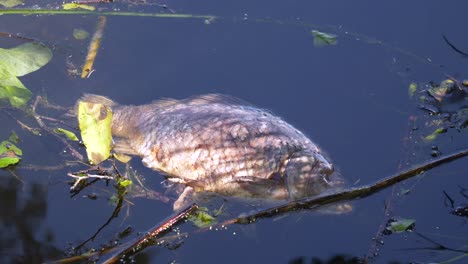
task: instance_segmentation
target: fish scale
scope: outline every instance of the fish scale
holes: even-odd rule
[[[333,171],[333,167],[325,157],[320,149],[301,132],[277,116],[235,98],[216,94],[210,94],[182,100],[165,99],[141,106],[120,106],[104,97],[102,101],[113,106],[112,134],[116,139],[115,151],[139,155],[142,159],[145,166],[163,173],[169,181],[186,185],[184,192],[174,204],[175,210],[184,205],[198,192],[211,192],[223,195],[250,198],[277,199],[293,199],[316,195],[333,187],[341,186],[342,181]],[[98,96],[87,95],[81,100],[99,101]]]

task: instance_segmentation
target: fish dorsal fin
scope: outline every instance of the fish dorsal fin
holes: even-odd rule
[[[81,102],[86,102],[96,104],[101,104],[105,106],[112,107],[118,104],[115,102],[107,97],[93,94],[84,94],[81,98],[76,101],[74,108],[69,111],[66,115],[69,116],[74,117],[77,115],[78,111],[78,104]]]
[[[156,105],[160,107],[168,107],[172,105],[174,105],[180,102],[179,100],[171,98],[160,98],[162,99],[155,100],[150,104],[152,104]]]
[[[219,94],[207,94],[203,95],[195,96],[180,100],[169,98],[164,98],[151,102],[160,107],[167,107],[172,106],[177,104],[188,105],[199,105],[214,104],[237,105],[248,106],[252,106],[251,104],[241,99],[232,96]]]
[[[112,100],[107,97],[93,94],[85,94],[77,101],[79,102],[83,102],[96,103],[103,104],[103,105],[111,107],[116,105],[116,103]]]
[[[113,150],[114,152],[119,153],[131,155],[138,155],[137,151],[133,148],[127,140],[123,139],[116,139],[115,141],[114,139]]]
[[[247,106],[251,105],[251,104],[241,99],[237,98],[233,96],[220,94],[206,94],[188,98],[181,101],[183,103],[194,105],[216,104],[237,105],[242,105]]]

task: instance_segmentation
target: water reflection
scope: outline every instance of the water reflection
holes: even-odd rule
[[[6,175],[1,176],[0,185],[0,234],[0,263],[40,263],[47,259],[60,255],[61,252],[53,245],[54,237],[50,229],[44,226],[44,222],[47,212],[47,189],[43,185],[35,183],[26,186],[17,179],[6,174],[8,173],[1,173]]]
[[[315,264],[354,264],[361,263],[361,261],[356,257],[351,257],[344,255],[335,255],[326,260],[324,260],[314,257],[310,258],[301,256],[302,257],[297,257],[289,261],[289,264],[308,264],[306,263]]]

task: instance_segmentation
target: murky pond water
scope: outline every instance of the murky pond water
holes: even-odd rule
[[[230,94],[277,114],[302,131],[326,151],[350,187],[371,183],[398,171],[429,159],[434,145],[445,154],[467,147],[467,129],[450,128],[431,142],[420,140],[438,127],[429,124],[437,118],[418,108],[418,99],[408,99],[408,87],[413,81],[421,86],[453,77],[458,80],[468,79],[467,60],[443,41],[442,34],[461,50],[468,51],[468,39],[465,35],[467,2],[392,1],[377,4],[372,1],[328,1],[321,3],[306,1],[269,1],[222,3],[214,1],[164,1],[175,13],[216,15],[216,20],[124,16],[108,16],[103,39],[90,78],[82,79],[70,73],[74,66],[79,70],[85,58],[89,40],[79,41],[72,37],[73,29],[82,28],[93,34],[97,20],[97,15],[72,15],[38,16],[0,15],[0,31],[40,40],[53,49],[54,58],[43,68],[19,79],[36,95],[46,96],[51,103],[70,108],[83,93],[103,94],[122,104],[144,104],[163,97],[182,98],[209,93]],[[467,258],[454,259],[463,255],[459,250],[466,250],[467,219],[451,213],[450,197],[456,205],[467,204],[466,158],[435,169],[394,187],[366,198],[352,202],[353,212],[346,214],[325,214],[310,210],[259,220],[251,225],[234,225],[200,232],[189,221],[167,235],[186,234],[163,245],[149,247],[132,258],[138,263],[259,263],[353,263],[370,255],[376,263],[440,262],[465,263]],[[18,166],[0,170],[0,258],[2,262],[41,262],[62,259],[74,253],[73,249],[94,235],[111,216],[116,205],[111,199],[116,193],[113,183],[97,182],[76,195],[70,195],[71,178],[66,174],[88,168],[85,164],[58,166],[75,159],[60,140],[48,132],[36,137],[15,120],[38,128],[33,118],[13,108],[0,108],[0,140],[7,139],[12,131],[17,132],[24,154]],[[170,203],[143,197],[125,199],[122,210],[94,239],[78,250],[82,252],[114,242],[118,233],[130,226],[133,231],[122,242],[135,237],[172,214],[172,203],[177,197],[168,193]],[[214,210],[224,203],[224,211],[218,218],[227,219],[272,206],[261,202],[215,199],[205,205]],[[388,219],[385,215],[386,204],[392,207],[391,217],[416,219],[415,231],[378,237],[377,244],[373,239]],[[137,157],[130,162],[131,167],[145,178],[145,187],[165,194],[162,175],[144,167]],[[338,35],[338,45],[314,47],[313,29]],[[170,12],[153,5],[128,5],[123,1],[115,1],[115,7],[125,11]],[[65,120],[72,131],[77,125],[64,115],[68,110],[56,110],[38,106],[37,113]],[[1,37],[0,48],[12,48],[25,40]],[[451,103],[452,109],[458,109],[468,102],[464,99]],[[85,156],[85,149],[73,141],[69,143]],[[438,243],[450,249],[437,251]],[[112,4],[100,4],[102,8],[112,8]]]

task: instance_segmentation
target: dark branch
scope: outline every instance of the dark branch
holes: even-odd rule
[[[462,51],[456,47],[447,39],[445,35],[442,34],[442,36],[447,45],[449,45],[453,50],[462,55],[465,57],[468,57],[468,53],[466,53]]]
[[[159,236],[160,236],[171,230],[173,226],[184,220],[191,214],[198,209],[198,205],[192,203],[192,205],[162,222],[162,223],[155,226],[146,232],[140,237],[132,240],[124,244],[115,252],[109,257],[100,263],[107,264],[111,264],[119,262],[121,256],[127,256],[132,255],[142,250],[151,244],[152,241]]]
[[[331,194],[325,194],[318,196],[305,198],[257,212],[249,215],[236,218],[226,221],[221,225],[238,224],[249,224],[254,222],[258,219],[271,217],[293,211],[315,208],[339,202],[363,198],[382,190],[397,183],[415,176],[443,164],[459,159],[468,155],[468,148],[455,153],[437,158],[387,178],[379,181],[371,185],[360,187],[347,189]]]

